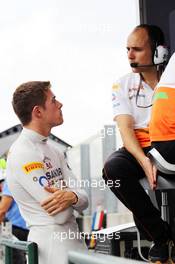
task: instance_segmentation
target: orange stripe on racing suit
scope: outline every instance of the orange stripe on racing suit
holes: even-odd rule
[[[150,134],[150,138],[152,142],[155,141],[160,141],[175,140],[175,88],[167,87],[158,87],[156,91],[154,97],[152,112],[151,118],[149,126]]]

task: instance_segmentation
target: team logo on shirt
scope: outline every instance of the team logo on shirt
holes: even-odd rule
[[[142,84],[140,87],[141,88],[135,87],[129,88],[128,92],[129,96],[129,98],[130,100],[136,97],[143,97],[144,99],[145,95],[144,92],[144,88]],[[139,92],[138,90],[139,88]]]
[[[43,169],[44,167],[43,163],[39,162],[30,162],[32,163],[28,163],[22,166],[23,171],[27,174],[33,171],[34,170]]]
[[[112,101],[115,101],[117,97],[116,95],[117,94],[113,92],[112,95]]]
[[[42,187],[46,186],[50,187],[53,186],[51,187],[63,188],[67,187],[65,181],[64,182],[63,177],[57,177],[57,176],[53,174],[51,175],[47,173],[45,174],[47,175],[38,176],[40,177],[35,176],[33,177],[33,181],[35,182],[39,182],[39,183]]]
[[[43,160],[43,161],[45,165],[47,170],[53,168],[52,164],[51,163],[51,159],[49,157],[45,156]]]
[[[112,90],[115,91],[119,90],[120,89],[120,85],[118,83],[114,83],[112,86]]]
[[[51,187],[51,185],[49,181],[46,176],[40,176],[39,178],[37,177],[33,177],[33,181],[35,182],[39,182],[39,184],[43,187],[48,186],[46,187]]]
[[[153,102],[154,102],[159,99],[168,99],[168,94],[165,92],[158,92],[154,95]]]

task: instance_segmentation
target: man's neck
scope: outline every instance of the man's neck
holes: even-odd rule
[[[144,81],[145,82],[153,89],[154,89],[158,82],[158,72],[155,70],[150,71],[141,73],[141,76]]]
[[[41,126],[37,125],[39,124],[36,125],[32,123],[29,124],[24,126],[25,128],[30,129],[45,137],[48,137],[50,133],[51,129]]]

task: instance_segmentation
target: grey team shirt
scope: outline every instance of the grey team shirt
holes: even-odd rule
[[[64,224],[71,221],[75,222],[75,218],[73,212],[74,209],[80,212],[88,207],[88,199],[85,191],[80,188],[76,178],[68,167],[63,155],[55,148],[49,144],[47,138],[29,129],[24,128],[17,140],[13,144],[9,152],[7,162],[7,179],[9,188],[12,194],[19,206],[21,212],[29,227],[35,225]],[[49,216],[45,210],[41,207],[40,202],[47,198],[50,194],[44,188],[44,186],[48,186],[61,188],[63,185],[67,187],[65,190],[70,190],[76,193],[78,201],[75,205],[70,207],[54,216]]]

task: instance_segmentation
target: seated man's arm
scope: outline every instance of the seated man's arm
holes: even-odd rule
[[[144,154],[143,150],[140,145],[135,135],[134,130],[134,121],[132,116],[123,114],[124,115],[119,115],[114,118],[114,119],[117,123],[122,139],[124,146],[135,158],[141,166],[143,169],[147,177],[151,187],[154,189],[155,187],[155,182],[153,172],[153,168],[151,162],[148,157]]]
[[[134,130],[134,124],[133,117],[130,115],[123,114],[115,117],[114,120],[116,121],[120,132],[124,147],[134,156],[141,166],[144,164],[144,161],[146,157],[135,135]]]

